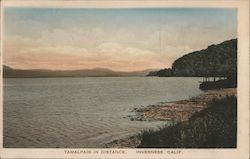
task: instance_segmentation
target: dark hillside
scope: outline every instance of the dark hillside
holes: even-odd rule
[[[172,74],[175,76],[221,76],[225,77],[229,75],[229,74],[233,74],[236,73],[237,67],[237,39],[233,39],[233,40],[226,41],[220,44],[216,45],[212,45],[207,48],[207,49],[190,53],[178,59],[173,63],[172,68]]]
[[[237,39],[233,39],[231,40],[225,41],[219,44],[215,45],[211,45],[206,49],[189,53],[181,57],[174,61],[172,65],[172,69],[163,69],[157,72],[152,72],[148,75],[163,76],[176,76],[195,77],[193,76],[200,77],[215,77],[213,76],[222,77],[231,77],[236,76],[237,72]]]

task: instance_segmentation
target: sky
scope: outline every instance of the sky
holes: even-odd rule
[[[171,67],[172,63],[178,58],[185,54],[207,48],[208,45],[220,43],[237,37],[237,10],[232,8],[145,8],[125,8],[121,9],[117,8],[13,8],[4,8],[3,39],[3,63],[14,68],[21,69],[42,69],[67,70],[101,68],[106,68],[118,71],[130,71]]]

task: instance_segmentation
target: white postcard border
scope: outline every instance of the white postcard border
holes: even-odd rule
[[[128,8],[133,7],[140,8],[151,7],[162,8],[166,7],[177,8],[237,8],[238,12],[238,81],[237,95],[238,101],[238,108],[237,147],[236,149],[231,148],[227,149],[147,149],[87,149],[83,148],[65,149],[61,148],[53,149],[48,148],[46,149],[37,149],[3,148],[3,138],[0,139],[1,145],[0,154],[0,158],[93,158],[91,159],[98,158],[143,158],[192,158],[196,159],[205,158],[209,158],[246,159],[249,157],[249,1],[247,0],[175,0],[170,1],[166,0],[138,0],[134,1],[130,0],[122,0],[118,1],[112,0],[106,0],[102,1],[94,0],[93,1],[87,0],[84,1],[78,0],[73,1],[59,0],[44,1],[40,0],[1,0],[1,62],[2,64],[3,49],[3,11],[5,7],[50,7],[83,8]],[[0,130],[1,128],[0,136],[3,136],[3,119],[2,96],[3,92],[1,86],[1,103],[0,112],[1,123]],[[149,150],[162,151],[164,154],[151,153],[147,154],[141,154],[136,151],[138,150]],[[115,151],[118,153],[111,154],[107,151]],[[2,78],[2,65],[1,66],[1,76]],[[3,79],[1,78],[1,85]],[[67,153],[69,152],[75,152],[73,153]]]

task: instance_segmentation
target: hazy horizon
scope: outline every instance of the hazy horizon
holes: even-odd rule
[[[101,68],[127,72],[171,67],[172,62],[185,54],[203,49],[212,44],[217,44],[237,37],[237,9],[193,8],[150,8],[116,9],[56,8],[4,8],[3,55],[3,64],[18,69],[38,69],[61,70],[73,70]]]
[[[89,70],[108,70],[116,72],[137,72],[150,70],[151,71],[156,71],[161,69],[163,68],[152,68],[139,70],[123,71],[118,70],[114,70],[110,68],[97,67],[93,68],[86,68],[86,69],[84,68],[80,69],[82,68],[76,69],[69,69],[71,70],[67,69],[48,69],[50,68],[46,69],[32,69],[34,68],[28,69],[23,69],[17,68],[7,65],[3,64],[3,66],[10,67],[11,69],[20,70],[41,70],[56,71],[74,71]]]

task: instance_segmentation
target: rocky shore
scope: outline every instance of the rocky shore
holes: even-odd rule
[[[228,96],[233,96],[231,95],[237,96],[237,89],[235,88],[229,88],[225,89],[209,90],[203,92],[200,96],[191,98],[192,99],[186,100],[177,101],[175,102],[163,103],[156,105],[151,105],[147,107],[140,108],[134,109],[136,115],[134,116],[129,116],[130,120],[143,121],[171,121],[180,122],[188,120],[193,114],[202,110],[206,108],[208,103],[216,99],[220,99],[225,97]],[[133,148],[139,145],[140,143],[140,135],[136,135],[129,138],[118,140],[112,142],[107,144],[106,147],[127,148]]]

